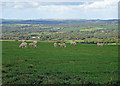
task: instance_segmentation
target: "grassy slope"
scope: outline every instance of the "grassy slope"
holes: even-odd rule
[[[67,43],[67,48],[61,48],[59,47],[55,48],[53,47],[53,43],[43,42],[39,42],[38,44],[38,48],[31,48],[29,47],[25,49],[19,48],[18,47],[20,43],[21,42],[3,42],[3,54],[2,52],[3,58],[3,84],[8,83],[15,83],[19,84],[24,83],[39,83],[37,84],[44,83],[42,84],[51,83],[62,83],[66,84],[70,83],[73,84],[82,83],[82,84],[90,82],[93,83],[105,83],[113,81],[116,81],[118,76],[117,77],[118,68],[117,70],[118,64],[118,51],[117,46],[109,46],[107,45],[103,47],[98,47],[95,45],[82,44],[78,44],[75,46],[71,46]]]

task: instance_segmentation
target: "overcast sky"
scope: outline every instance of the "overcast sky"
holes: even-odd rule
[[[118,18],[118,1],[120,0],[0,0],[0,8],[2,8],[2,12],[1,11],[0,13],[2,13],[2,16],[1,18],[8,19],[113,19]]]

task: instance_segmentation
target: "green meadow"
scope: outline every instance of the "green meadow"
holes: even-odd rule
[[[19,46],[21,42],[9,41],[3,41],[2,44],[2,83],[5,84],[115,84],[118,80],[118,46],[116,45],[104,45],[103,47],[99,47],[95,44],[83,44],[79,43],[75,46],[68,43],[66,43],[67,47],[65,48],[60,48],[58,45],[55,49],[52,42],[38,42],[37,46],[39,46],[36,48],[28,46],[27,48],[19,48]]]

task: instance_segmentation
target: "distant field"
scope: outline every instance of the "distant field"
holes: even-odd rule
[[[76,28],[77,27],[70,27],[72,28],[67,28],[60,30],[63,31],[72,31],[84,29],[84,27],[80,27]]]
[[[81,27],[76,28],[78,27],[70,27],[72,28],[66,28],[61,30],[64,31],[73,31],[77,30],[84,31],[92,31],[101,29],[105,29],[104,28],[96,27],[93,28]]]
[[[100,28],[96,27],[96,28],[85,29],[79,30],[82,31],[92,31],[101,29],[105,29],[104,28]]]
[[[3,41],[2,44],[2,57],[2,65],[3,71],[2,69],[3,77],[3,84],[109,84],[116,83],[117,80],[118,82],[118,46],[116,45],[106,45],[102,47],[98,47],[97,45],[91,44],[77,44],[76,46],[72,46],[68,43],[66,48],[59,48],[61,47],[54,48],[52,42],[38,42],[38,48],[30,48],[29,45],[27,49],[18,48],[20,42],[15,42],[11,41],[7,42],[8,41]]]

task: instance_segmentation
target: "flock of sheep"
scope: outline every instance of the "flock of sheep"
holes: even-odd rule
[[[26,40],[22,40],[22,42],[19,46],[19,48],[23,47],[21,48],[25,47],[26,49],[27,45]],[[36,48],[37,48],[37,41],[33,41],[33,43],[29,43],[30,46],[32,47],[32,46]]]
[[[23,47],[21,48],[25,47],[26,49],[27,45],[26,40],[21,40],[22,42],[19,46],[19,48]],[[55,41],[54,46],[54,48],[55,46],[56,48],[58,44],[60,47],[62,47],[66,48],[66,44],[64,43],[59,43],[57,44]],[[37,48],[37,41],[33,41],[33,43],[29,43],[30,46],[33,47]],[[68,42],[72,45],[76,45],[76,43],[77,42],[73,41]],[[101,46],[102,48],[103,44],[104,43],[97,43],[97,46]]]
[[[65,49],[66,45],[65,43],[60,43],[58,44],[60,47],[64,47]],[[72,45],[76,45],[76,42],[74,41],[70,41],[71,46]],[[55,47],[57,47],[57,43],[55,41],[54,46]]]
[[[59,43],[58,45],[60,45],[60,47],[64,47],[65,49],[66,45],[65,43]],[[77,42],[73,41],[68,42],[72,45],[76,45],[76,43]],[[97,43],[97,46],[101,46],[102,48],[103,44],[104,43]],[[57,44],[55,41],[54,46],[55,47],[57,47]]]

